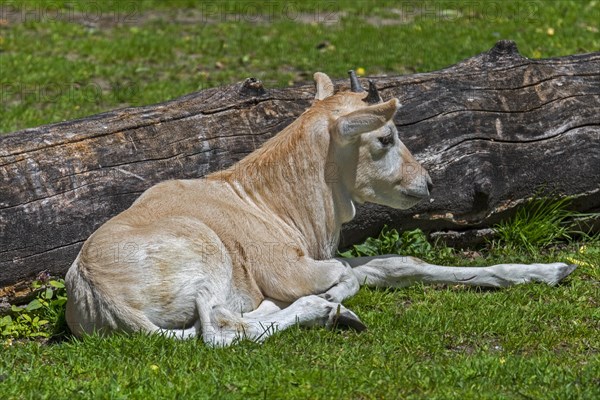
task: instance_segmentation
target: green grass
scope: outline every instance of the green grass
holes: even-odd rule
[[[347,69],[363,67],[367,74],[402,74],[440,69],[488,49],[498,40],[508,38],[516,41],[523,55],[534,58],[558,56],[597,50],[600,46],[597,22],[600,17],[600,2],[565,1],[447,2],[314,1],[302,2],[247,2],[143,1],[115,2],[55,1],[49,2],[0,0],[0,55],[0,133],[88,115],[120,107],[160,102],[201,89],[240,81],[249,76],[261,78],[270,88],[309,82],[316,69],[338,78],[345,77]]]
[[[355,255],[395,252],[421,255],[425,260],[453,265],[486,265],[505,262],[543,262],[564,261],[580,263],[580,267],[557,288],[535,283],[500,290],[485,290],[458,285],[414,286],[400,290],[377,290],[365,288],[344,304],[359,315],[369,329],[362,333],[295,328],[274,335],[261,345],[246,341],[227,349],[208,349],[199,339],[180,342],[158,336],[118,335],[107,338],[93,336],[78,340],[60,333],[55,342],[5,339],[0,366],[0,392],[7,398],[147,398],[278,398],[430,398],[434,399],[495,398],[572,398],[591,399],[600,396],[600,334],[600,239],[586,236],[585,247],[571,238],[565,242],[555,241],[534,251],[517,246],[498,250],[497,245],[480,248],[477,255],[426,242],[421,231],[399,233],[386,228],[380,235],[352,248]],[[57,303],[41,315],[55,314],[53,332],[60,332],[64,321],[57,311],[65,305]],[[515,229],[523,226],[520,214],[501,225]],[[551,210],[564,210],[565,202],[546,202]],[[41,298],[60,299],[60,295],[48,295],[47,284],[40,292]],[[62,286],[56,282],[52,286],[61,294]],[[542,222],[547,215],[537,214]]]
[[[577,262],[581,266],[559,287],[530,284],[497,291],[470,289],[460,286],[415,286],[401,290],[373,290],[365,288],[346,303],[370,328],[363,333],[294,328],[273,336],[262,345],[246,342],[229,349],[208,349],[199,340],[177,342],[159,337],[119,336],[108,338],[88,337],[80,341],[59,335],[50,341],[9,339],[8,333],[0,343],[0,399],[133,398],[391,398],[520,398],[590,399],[600,397],[600,241],[596,238],[553,236],[551,240],[523,247],[515,238],[529,226],[522,215],[504,226],[511,234],[473,252],[450,249],[426,242],[419,232],[396,234],[400,242],[390,239],[390,232],[353,249],[365,253],[375,248],[418,255],[431,262],[453,265],[485,265],[504,262]],[[354,2],[235,2],[203,3],[191,1],[84,2],[76,1],[26,2],[0,0],[0,133],[83,116],[124,106],[156,103],[207,87],[231,83],[254,75],[273,87],[307,82],[317,69],[339,78],[350,68],[364,67],[367,75],[412,73],[440,69],[488,49],[499,39],[515,39],[523,55],[537,59],[598,50],[600,44],[597,25],[600,15],[599,1],[411,2],[372,1]],[[30,337],[36,332],[61,332],[61,292],[50,297],[45,289],[39,296],[50,304],[33,310],[16,312],[51,321],[35,329],[21,320],[21,336]],[[404,12],[403,23],[388,24],[394,9]],[[29,10],[27,22],[21,23],[13,10]],[[178,9],[186,9],[179,18],[191,21],[174,23]],[[555,221],[545,227],[559,228],[563,225]]]
[[[451,287],[437,288],[416,286],[400,291],[361,290],[347,305],[358,313],[370,329],[362,334],[294,328],[276,335],[261,345],[246,342],[229,349],[208,349],[199,341],[177,342],[159,337],[117,336],[106,339],[95,337],[49,345],[34,342],[14,343],[3,350],[0,366],[0,390],[5,398],[146,398],[149,394],[154,398],[390,398],[596,398],[600,393],[599,388],[598,287],[578,274],[562,287],[550,288],[540,285],[527,285],[500,291],[482,291]]]

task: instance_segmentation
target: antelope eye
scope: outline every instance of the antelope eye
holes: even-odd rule
[[[387,147],[393,144],[394,142],[394,135],[392,131],[391,133],[385,136],[381,137],[378,138],[378,139],[382,146]]]

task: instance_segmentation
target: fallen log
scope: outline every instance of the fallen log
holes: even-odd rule
[[[567,195],[578,196],[575,205],[581,211],[600,210],[600,52],[534,61],[520,56],[513,41],[500,41],[489,51],[440,71],[405,76],[374,78],[384,99],[398,97],[404,105],[395,119],[402,139],[415,156],[427,167],[434,182],[432,198],[409,210],[400,211],[373,205],[360,206],[356,219],[345,227],[342,236],[345,245],[377,233],[384,224],[403,229],[418,227],[428,231],[476,229],[492,225],[543,186]],[[206,90],[156,105],[117,110],[80,119],[23,130],[0,138],[0,287],[10,285],[46,271],[58,276],[66,272],[86,238],[106,220],[129,206],[145,189],[162,180],[177,178],[197,178],[235,163],[294,120],[310,105],[315,92],[311,85],[285,89],[265,89],[259,81],[249,79],[239,84]],[[336,83],[340,89],[348,89],[345,78]]]

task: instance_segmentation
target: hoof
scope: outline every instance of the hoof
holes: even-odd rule
[[[577,268],[576,264],[555,263],[553,264],[540,264],[544,269],[544,273],[543,278],[539,280],[551,286],[555,286],[556,285],[569,275]]]
[[[344,314],[340,314],[338,318],[334,319],[334,327],[341,329],[351,329],[356,331],[361,332],[367,329],[367,326],[362,323],[359,319],[354,316],[347,313],[342,313]]]
[[[348,311],[344,311],[337,314],[333,317],[332,326],[333,329],[339,329],[346,330],[351,329],[356,331],[361,332],[367,329],[367,326],[363,324],[357,316],[352,313]]]
[[[567,264],[562,268],[560,269],[558,277],[558,282],[559,282],[566,277],[572,273],[577,267],[577,265],[575,264]]]

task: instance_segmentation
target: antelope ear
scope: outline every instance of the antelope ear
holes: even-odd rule
[[[334,86],[330,78],[325,74],[321,72],[317,72],[313,75],[315,82],[316,87],[316,91],[315,100],[322,100],[334,94]]]
[[[361,134],[374,131],[384,126],[387,122],[391,120],[401,105],[397,99],[394,98],[386,102],[363,108],[341,117],[336,120],[333,126],[333,132],[344,142],[349,142],[355,139]]]

